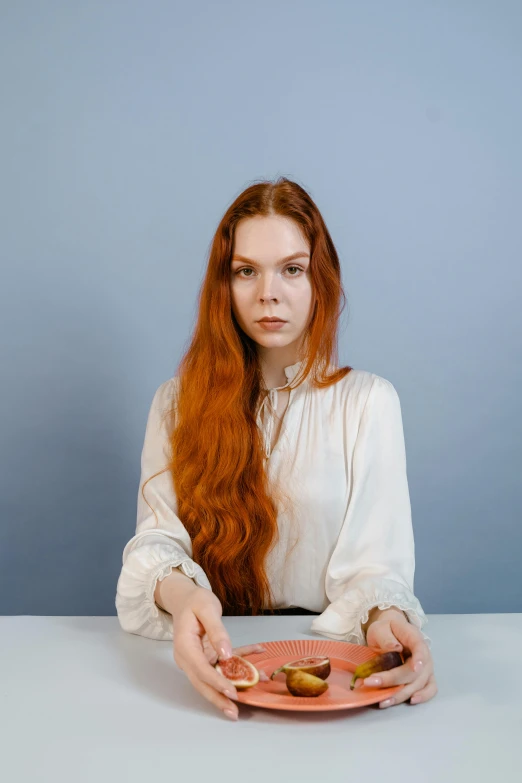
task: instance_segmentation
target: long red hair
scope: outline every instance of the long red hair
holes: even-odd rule
[[[302,341],[304,365],[294,389],[309,375],[311,387],[325,388],[337,382],[350,372],[351,367],[342,367],[327,375],[331,365],[337,366],[337,334],[339,318],[346,300],[341,281],[341,271],[337,252],[320,212],[307,192],[297,183],[282,177],[273,182],[262,181],[247,188],[234,200],[223,216],[212,241],[207,269],[200,291],[198,316],[191,343],[178,367],[175,399],[169,413],[169,462],[166,470],[170,470],[178,504],[177,513],[190,535],[193,549],[192,557],[206,572],[213,591],[221,601],[224,615],[254,615],[274,609],[274,599],[265,571],[265,558],[278,539],[278,503],[284,495],[268,485],[262,435],[255,421],[261,400],[262,379],[255,342],[239,327],[232,310],[230,279],[236,225],[243,219],[258,216],[280,215],[291,219],[299,225],[310,246],[310,267],[315,309]]]

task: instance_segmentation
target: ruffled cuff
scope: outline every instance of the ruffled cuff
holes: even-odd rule
[[[125,631],[158,640],[172,640],[173,636],[172,616],[160,608],[156,603],[154,597],[157,582],[170,574],[173,568],[178,568],[199,586],[212,590],[209,581],[204,571],[186,553],[181,546],[173,542],[163,543],[142,544],[129,552],[123,565],[118,582],[115,603],[120,624]]]
[[[388,579],[362,581],[357,587],[345,592],[312,621],[311,630],[320,634],[334,639],[367,646],[366,638],[362,627],[368,620],[370,610],[375,607],[385,609],[395,606],[404,611],[410,622],[421,630],[422,637],[431,649],[432,640],[422,631],[422,627],[427,624],[428,620],[419,601],[411,591],[401,583]]]

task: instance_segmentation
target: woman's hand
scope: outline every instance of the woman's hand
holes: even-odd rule
[[[379,707],[384,708],[410,700],[411,704],[425,702],[434,697],[438,691],[435,680],[433,663],[430,650],[419,629],[408,621],[403,612],[396,609],[379,610],[367,628],[366,637],[368,647],[383,652],[394,650],[400,652],[404,650],[405,664],[390,670],[376,673],[365,679],[356,681],[355,687],[368,686],[389,688],[398,685],[405,686],[392,697],[380,703]]]
[[[261,645],[249,645],[232,649],[230,639],[222,621],[222,606],[216,595],[208,589],[198,587],[191,591],[174,619],[174,632],[173,645],[175,662],[184,672],[193,686],[208,700],[233,720],[238,719],[238,708],[232,699],[237,699],[237,691],[233,684],[217,671],[213,665],[219,659],[228,658],[232,654],[245,656],[254,652],[265,651]],[[260,671],[260,680],[269,680],[267,673]]]

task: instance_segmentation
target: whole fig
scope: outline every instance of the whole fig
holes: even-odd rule
[[[356,668],[351,682],[350,689],[353,690],[357,679],[369,677],[372,674],[381,671],[390,670],[403,664],[403,659],[400,653],[394,651],[390,651],[376,656],[368,661],[361,664]]]

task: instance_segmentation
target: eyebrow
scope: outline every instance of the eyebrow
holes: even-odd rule
[[[309,254],[302,251],[290,255],[285,257],[279,261],[278,261],[276,265],[279,266],[296,259],[302,257],[309,258]],[[235,260],[245,263],[248,263],[258,267],[259,263],[242,255],[236,254],[232,258],[232,262]]]

